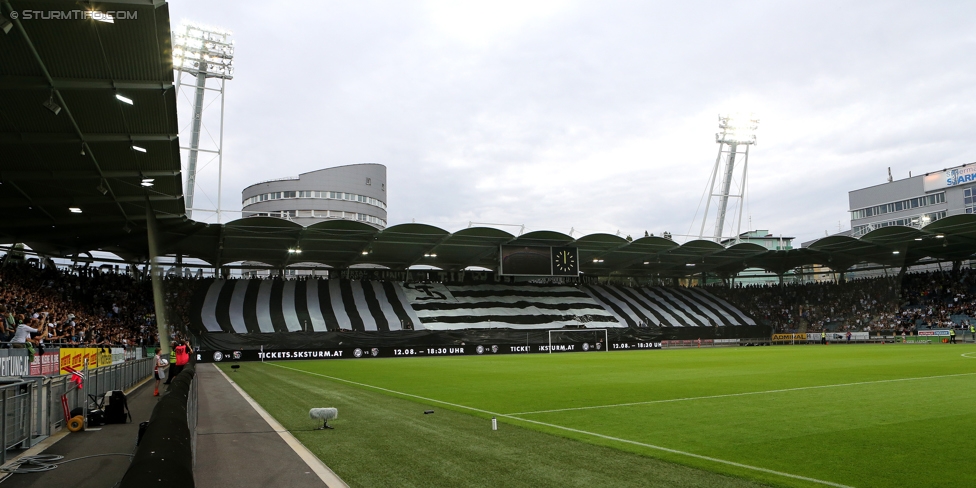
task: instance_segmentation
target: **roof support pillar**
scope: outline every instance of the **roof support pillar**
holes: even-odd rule
[[[150,262],[150,276],[153,293],[154,306],[161,353],[162,356],[169,356],[171,349],[169,335],[169,326],[166,316],[165,302],[163,286],[164,271],[162,265],[159,261],[159,230],[155,215],[150,202],[147,196],[146,205],[147,236]]]

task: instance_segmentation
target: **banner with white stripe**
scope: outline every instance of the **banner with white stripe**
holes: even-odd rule
[[[398,283],[380,281],[326,280],[230,280],[216,279],[207,287],[200,311],[201,322],[207,332],[260,333],[307,331],[320,332],[339,330],[378,331],[392,331],[407,328],[422,329],[422,322],[407,302],[406,296]]]
[[[402,283],[403,290],[410,305],[426,328],[437,330],[483,328],[544,329],[585,325],[589,327],[626,327],[616,317],[585,293],[574,287],[557,285],[512,285],[492,284],[470,285],[447,285],[439,283]]]
[[[633,327],[652,326],[675,327],[708,327],[756,325],[755,321],[746,315],[741,310],[703,290],[695,288],[654,287],[634,288],[617,286],[587,285],[582,289],[597,302],[611,311],[621,322]]]

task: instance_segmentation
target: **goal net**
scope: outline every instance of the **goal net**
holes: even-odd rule
[[[548,352],[570,352],[596,350],[599,351],[608,351],[608,338],[607,329],[590,329],[583,328],[579,329],[559,329],[549,330],[548,335]]]

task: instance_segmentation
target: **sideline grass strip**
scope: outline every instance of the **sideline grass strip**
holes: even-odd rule
[[[229,373],[226,365],[220,365],[235,381],[352,487],[448,487],[467,486],[564,487],[621,486],[754,488],[762,485],[746,480],[722,475],[506,424],[493,432],[487,419],[451,411],[440,406],[411,401],[310,375],[258,363],[245,363],[236,373]],[[334,405],[340,412],[334,431],[314,430],[318,423],[307,418],[308,408]],[[436,409],[435,415],[423,415],[424,409]]]

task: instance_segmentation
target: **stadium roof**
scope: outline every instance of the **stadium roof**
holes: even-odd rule
[[[298,263],[319,263],[338,268],[370,264],[397,270],[424,264],[451,271],[473,266],[497,269],[500,244],[579,247],[580,269],[588,275],[685,276],[706,272],[732,274],[747,268],[762,268],[779,274],[802,265],[819,264],[841,271],[862,262],[896,266],[911,264],[927,256],[945,261],[970,258],[976,250],[976,215],[958,215],[936,221],[921,229],[897,227],[880,228],[858,239],[839,236],[825,237],[805,248],[771,251],[755,244],[741,243],[726,247],[710,241],[692,241],[681,245],[660,237],[645,237],[630,241],[610,234],[594,234],[576,238],[555,231],[537,231],[518,236],[493,228],[468,228],[454,233],[424,224],[398,224],[381,231],[357,221],[328,221],[305,227],[279,218],[251,217],[216,226],[185,219],[168,7],[160,1],[118,0],[98,4],[102,10],[134,12],[135,17],[107,23],[90,20],[15,20],[10,34],[0,36],[0,173],[0,243],[23,242],[40,253],[64,257],[100,249],[134,262],[144,262],[148,257],[147,218],[150,214],[159,222],[159,251],[163,254],[183,254],[217,266],[248,260],[279,268]],[[65,2],[11,0],[1,10],[63,10]],[[151,187],[142,186],[143,179],[154,179]],[[61,109],[54,114],[49,99]],[[131,105],[119,99],[118,94],[132,101]]]
[[[170,22],[167,5],[149,1],[122,1],[98,3],[100,11],[123,11],[135,16],[109,23],[87,18],[52,19],[50,12],[83,12],[80,2],[4,1],[3,14],[13,20],[13,28],[0,38],[0,174],[1,240],[27,242],[37,251],[60,254],[66,250],[104,248],[128,257],[146,255],[145,225],[147,201],[160,219],[179,218],[184,215],[175,98],[170,50]],[[39,11],[31,17],[9,15],[13,11]],[[153,187],[141,186],[144,179],[152,179]],[[131,104],[122,101],[117,94],[131,100]]]

